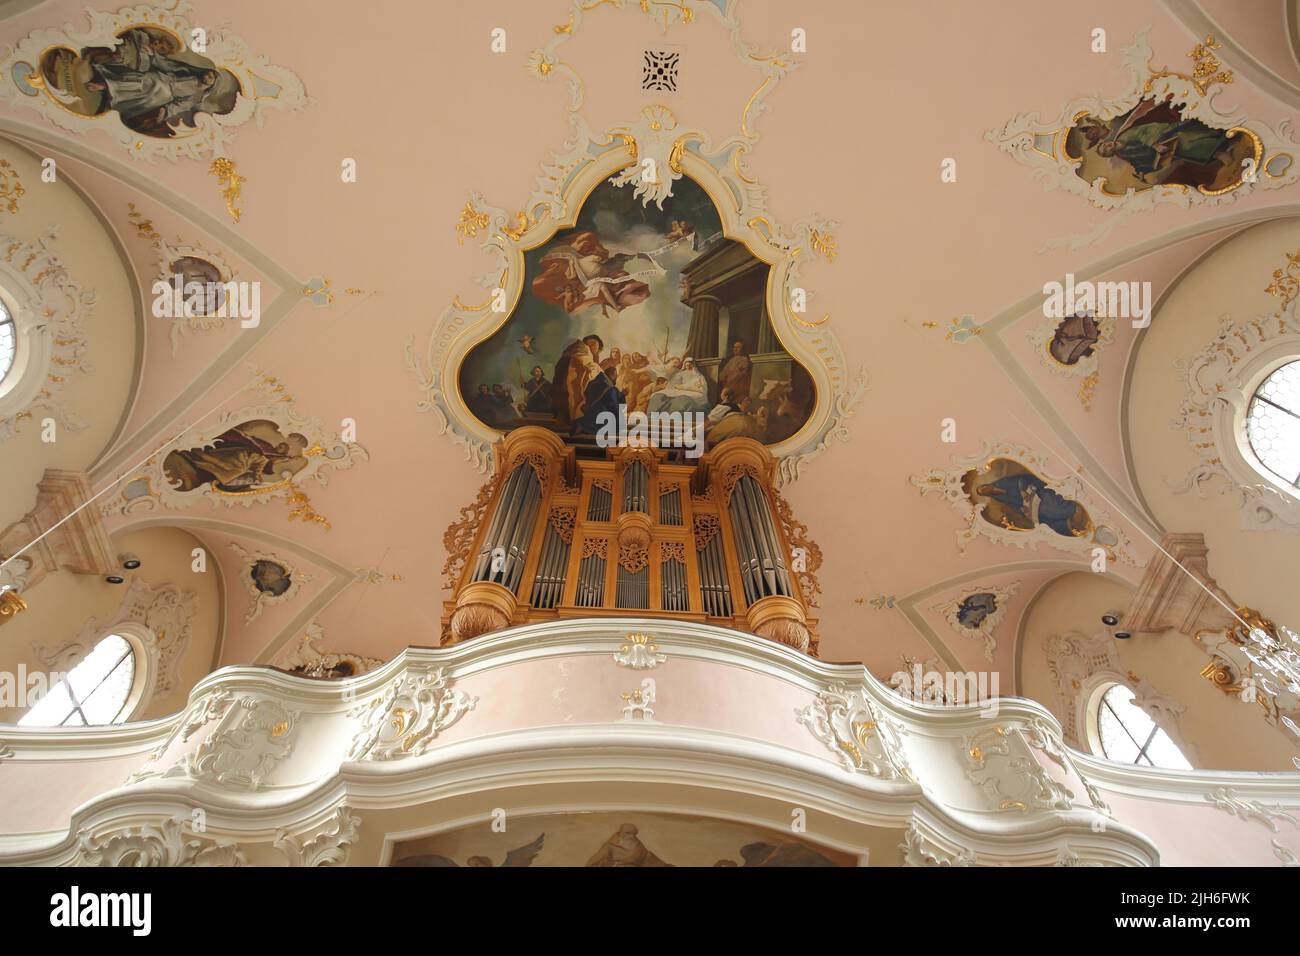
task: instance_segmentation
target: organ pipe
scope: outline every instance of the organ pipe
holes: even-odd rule
[[[800,580],[791,570],[790,543],[774,509],[774,460],[761,444],[746,438],[730,438],[695,462],[648,447],[605,449],[603,459],[582,455],[553,432],[528,425],[510,432],[494,452],[505,477],[485,491],[447,540],[465,540],[461,569],[443,617],[444,641],[451,643],[514,624],[622,612],[715,622],[816,653]]]

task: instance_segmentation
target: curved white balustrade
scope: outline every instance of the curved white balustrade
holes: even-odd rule
[[[627,808],[726,817],[783,829],[803,810],[807,839],[856,853],[867,865],[1154,864],[1161,862],[1293,863],[1300,840],[1300,774],[1245,774],[1138,770],[1085,756],[1063,747],[1055,718],[1033,702],[1006,697],[993,708],[925,706],[903,698],[856,665],[828,664],[754,636],[710,626],[661,620],[604,618],[525,626],[446,648],[412,648],[374,672],[346,681],[320,681],[257,667],[227,667],[196,684],[185,712],[157,721],[93,729],[0,727],[0,864],[209,863],[381,863],[390,859],[394,841],[487,820],[496,808],[511,813]]]

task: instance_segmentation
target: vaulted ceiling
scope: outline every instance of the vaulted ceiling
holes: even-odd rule
[[[1283,152],[1300,97],[1293,4],[1214,2],[944,4],[940,25],[930,5],[731,3],[737,28],[716,4],[535,2],[296,4],[185,0],[168,15],[221,37],[262,77],[255,109],[237,120],[201,116],[195,155],[177,155],[109,115],[82,124],[43,92],[0,76],[0,147],[26,191],[0,218],[0,233],[27,241],[58,223],[57,249],[69,273],[99,296],[86,322],[89,370],[71,377],[60,399],[88,425],[51,446],[30,420],[0,445],[0,528],[23,516],[46,467],[86,469],[114,542],[149,529],[179,529],[212,554],[223,585],[204,663],[272,662],[315,623],[331,648],[386,659],[407,645],[438,643],[445,531],[486,478],[424,386],[430,339],[453,304],[482,302],[501,267],[486,243],[505,223],[458,230],[467,209],[524,210],[581,122],[598,135],[633,125],[658,103],[710,153],[737,136],[733,170],[762,195],[767,223],[787,232],[811,216],[834,222],[832,248],[806,256],[798,281],[811,295],[807,348],[843,359],[828,399],[835,427],[782,491],[821,550],[821,656],[892,673],[905,655],[972,670],[994,665],[1013,688],[1021,623],[1043,587],[1094,560],[1077,540],[993,533],[967,504],[944,498],[941,475],[999,455],[1017,456],[1054,480],[1070,478],[1093,520],[1116,533],[1106,575],[1132,590],[1163,532],[1205,530],[1221,585],[1284,620],[1300,621],[1300,598],[1286,582],[1300,550],[1296,535],[1242,531],[1226,498],[1179,495],[1167,487],[1197,465],[1196,448],[1169,424],[1185,394],[1176,367],[1212,340],[1220,314],[1274,313],[1280,300],[1264,291],[1300,241],[1293,167],[1266,168],[1259,188],[1161,202],[1090,195],[1046,130],[1075,103],[1094,110],[1134,95],[1134,70],[1190,72],[1189,50],[1211,32],[1232,78],[1206,96],[1221,113],[1268,130],[1267,158]],[[285,495],[172,495],[142,479],[181,438],[213,438],[255,409],[282,412],[323,449]],[[1070,273],[1078,279],[1149,282],[1155,307],[1149,329],[1121,320],[1080,369],[1044,361],[1043,285]],[[261,317],[252,329],[230,319],[205,329],[151,314],[160,262],[180,249],[221,261],[235,279],[261,283]],[[90,44],[84,0],[0,5],[7,72],[30,46]],[[959,634],[943,609],[971,589],[1007,589],[991,644]],[[251,615],[245,555],[265,552],[295,568],[302,586]],[[643,91],[643,51],[664,48],[681,53],[676,91]],[[188,553],[172,543],[146,569],[152,580],[189,581]],[[71,623],[34,590],[22,638]],[[232,160],[241,185],[236,196],[213,174],[213,158]],[[806,31],[806,51],[787,54],[794,29]],[[1144,36],[1151,64],[1123,51]],[[57,163],[58,183],[41,183],[45,158]],[[1097,26],[1105,26],[1105,52],[1093,52]]]

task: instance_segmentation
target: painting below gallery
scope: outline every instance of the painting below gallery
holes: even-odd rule
[[[1259,163],[1257,142],[1249,132],[1214,128],[1197,119],[1184,117],[1181,106],[1172,102],[1172,95],[1161,101],[1146,97],[1126,112],[1107,120],[1090,113],[1080,114],[1066,136],[1065,152],[1077,163],[1076,174],[1090,184],[1102,179],[1105,192],[1119,196],[1131,189],[1139,193],[1161,185],[1196,189],[1207,194],[1224,192],[1241,184],[1251,167],[1247,160]]]
[[[582,812],[570,814],[543,814],[521,818],[512,816],[508,832],[497,832],[487,823],[400,843],[394,848],[393,867],[526,867],[531,866],[654,867],[857,867],[857,857],[749,824],[664,813],[616,812]]]
[[[542,425],[578,444],[593,440],[604,413],[683,413],[704,415],[707,446],[740,435],[774,445],[794,435],[809,418],[816,398],[808,372],[784,350],[773,329],[765,298],[769,267],[738,242],[723,237],[719,215],[703,188],[683,177],[661,209],[640,203],[629,190],[604,182],[586,200],[574,226],[525,254],[524,288],[515,310],[495,333],[470,351],[460,369],[459,388],[467,407],[484,425],[505,431],[527,425]]]
[[[210,59],[190,51],[173,33],[154,26],[134,26],[118,34],[116,47],[86,47],[78,51],[66,46],[51,47],[42,54],[38,68],[45,90],[62,108],[89,118],[115,111],[123,124],[139,134],[169,139],[195,129],[200,113],[223,115],[233,111],[242,88],[232,72],[217,67]]]

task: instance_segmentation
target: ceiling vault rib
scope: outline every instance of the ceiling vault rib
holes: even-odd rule
[[[1164,0],[1164,5],[1172,17],[1198,40],[1211,33],[1221,45],[1225,62],[1229,62],[1236,73],[1250,81],[1254,87],[1293,111],[1300,111],[1300,87],[1282,78],[1240,46],[1224,28],[1207,14],[1195,0]]]
[[[257,527],[219,518],[167,514],[135,520],[114,529],[113,534],[122,534],[153,527],[175,527],[190,531],[206,530],[254,540],[277,549],[289,551],[327,571],[333,576],[330,582],[290,621],[273,637],[251,663],[266,664],[298,634],[302,633],[308,623],[356,580],[353,571],[306,544]],[[223,627],[220,633],[213,669],[217,667],[224,652],[225,636],[223,607]]]
[[[44,147],[64,153],[133,189],[187,220],[265,275],[279,290],[274,300],[263,310],[259,327],[241,336],[191,385],[126,439],[118,441],[115,449],[102,456],[88,469],[93,483],[97,484],[106,478],[139,448],[201,399],[242,359],[273,331],[292,308],[304,299],[298,294],[304,284],[238,232],[179,193],[152,180],[125,163],[108,157],[74,140],[29,124],[0,116],[0,132],[30,149]]]

